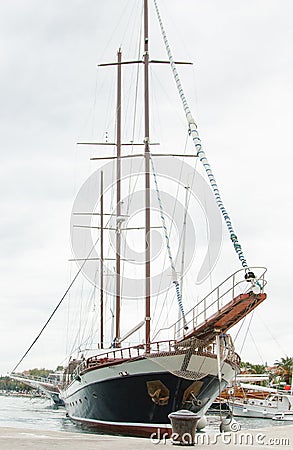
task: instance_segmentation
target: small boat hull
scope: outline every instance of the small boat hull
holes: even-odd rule
[[[271,410],[267,408],[255,407],[250,407],[248,408],[244,405],[231,405],[231,402],[230,405],[230,409],[233,413],[233,416],[238,417],[260,418],[266,419],[270,419],[274,416],[277,411],[277,409]]]
[[[293,399],[293,395],[279,394],[275,394],[270,396],[263,400],[257,398],[253,399],[251,398],[247,400],[243,401],[238,400],[232,401],[228,401],[229,406],[234,416],[243,417],[258,418],[271,419],[277,416],[288,414],[292,414]]]

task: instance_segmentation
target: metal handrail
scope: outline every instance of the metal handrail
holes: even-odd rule
[[[147,353],[147,346],[150,353],[157,353],[163,350],[163,346],[165,351],[171,352],[175,341],[173,340],[163,340],[165,341],[152,342],[149,344],[144,343],[133,346],[121,348],[112,349],[106,352],[90,357],[83,361],[79,368],[84,368],[88,367],[92,363],[100,363],[102,364],[106,362],[124,359],[128,359],[142,356]]]
[[[244,277],[240,280],[236,280],[238,274],[242,273],[246,273],[246,269],[239,269],[228,277],[208,294],[203,298],[193,307],[185,314],[186,322],[188,326],[192,321],[193,327],[199,325],[198,318],[202,315],[204,315],[204,319],[200,324],[205,322],[208,319],[207,312],[209,310],[217,303],[217,309],[215,312],[219,311],[224,304],[220,305],[220,301],[232,291],[232,299],[236,298],[235,297],[235,289],[242,284],[247,282]],[[169,330],[174,328],[173,336],[178,339],[181,331],[184,337],[184,331],[186,331],[182,325],[182,319],[178,319],[177,321],[168,327],[163,328],[159,330],[156,336],[158,336],[160,332]],[[261,270],[261,274],[256,277],[256,281],[262,281],[261,292],[267,283],[264,277],[267,269],[263,267],[253,267],[249,269],[252,271]],[[224,292],[220,294],[221,289],[226,283],[232,281],[232,286],[228,287]],[[212,302],[207,305],[209,298],[212,298],[216,293],[216,298]],[[201,306],[203,306],[202,311],[196,314],[193,313]],[[192,317],[190,320],[188,317],[192,312]],[[242,292],[246,292],[248,288],[247,289]]]
[[[164,356],[167,352],[170,356],[185,353],[189,348],[193,348],[193,353],[203,357],[207,357],[217,358],[217,354],[216,343],[213,343],[198,339],[192,338],[180,343],[178,341],[174,340],[161,341],[138,345],[122,349],[117,349],[106,352],[102,355],[100,354],[89,358],[81,362],[76,360],[78,364],[72,372],[64,373],[62,385],[71,385],[76,381],[81,381],[80,376],[86,371],[100,368],[113,364],[121,362],[121,359],[125,359],[125,361],[132,359],[134,360],[138,357],[150,358],[158,356]],[[240,367],[240,357],[234,350],[233,346],[228,345],[223,348],[223,361],[226,361],[236,367]],[[136,351],[137,353],[133,355],[131,351]],[[124,352],[128,353],[125,358],[124,357]],[[112,356],[112,358],[107,358],[107,356]]]
[[[185,317],[187,325],[191,323],[194,328],[201,325],[211,317],[207,315],[207,311],[211,309],[217,304],[217,308],[214,313],[218,312],[224,305],[231,301],[230,295],[228,300],[220,306],[221,300],[223,300],[228,294],[232,292],[232,301],[235,297],[235,289],[241,285],[249,283],[246,279],[236,280],[236,275],[247,271],[244,269],[240,269],[231,275],[215,288],[206,296],[185,314]],[[253,271],[258,270],[262,270],[262,273],[255,278],[257,282],[261,281],[260,291],[263,292],[264,287],[267,283],[264,277],[267,269],[263,267],[254,267],[249,270]],[[183,330],[183,336],[185,330],[183,326],[179,327],[178,325],[183,322],[179,319],[170,328],[174,327],[174,336],[179,335]],[[220,290],[226,283],[232,281],[232,286],[226,290],[220,296]],[[195,316],[194,311],[203,303],[205,308]],[[211,303],[207,305],[207,300],[213,297],[216,292],[216,298]],[[244,289],[242,293],[248,292],[252,287],[250,286]],[[192,311],[192,317],[189,321],[187,317]],[[203,319],[200,323],[198,320],[203,314]]]
[[[92,367],[107,365],[116,362],[145,356],[150,357],[155,353],[165,353],[163,352],[175,353],[178,349],[178,337],[176,340],[176,333],[178,334],[183,329],[176,329],[181,320],[179,320],[167,328],[162,329],[159,331],[174,329],[174,339],[168,340],[163,340],[146,344],[144,343],[130,347],[111,349],[103,353],[85,359],[79,363],[72,373],[78,375],[82,372]],[[238,280],[236,275],[246,272],[245,269],[240,269],[227,278],[185,314],[188,319],[188,315],[192,314],[192,318],[186,322],[189,324],[193,322],[193,328],[196,321],[196,326],[198,326],[198,318],[204,314],[204,319],[200,324],[204,323],[207,318],[207,312],[216,304],[218,312],[223,305],[222,301],[228,294],[232,292],[232,299],[235,299],[235,289],[244,283],[250,283],[244,279]],[[262,292],[266,282],[264,278],[267,269],[263,267],[252,267],[250,271],[261,270],[261,274],[256,277],[257,282],[261,282],[260,291]],[[226,359],[230,360],[233,363],[238,364],[239,357],[232,349],[227,355]],[[201,345],[201,351],[207,352],[216,355],[215,351],[204,349],[205,343],[201,341],[203,345]],[[226,283],[232,281],[232,286],[225,289],[225,292],[221,293],[221,289]],[[195,315],[194,312],[203,303],[204,309],[199,313]],[[242,292],[246,292],[252,287],[250,286]],[[208,299],[212,300],[207,306]],[[216,297],[214,301],[213,297],[216,292]],[[228,301],[231,301],[230,296]],[[184,338],[184,333],[182,337]]]
[[[137,357],[151,357],[157,354],[167,353],[174,354],[184,351],[184,347],[192,345],[188,339],[185,343],[181,342],[180,344],[175,340],[166,340],[164,341],[152,342],[149,344],[144,344],[118,349],[111,350],[102,354],[92,356],[81,362],[69,376],[74,377],[74,375],[78,375],[84,371],[93,367],[101,366],[121,361],[121,359],[127,360],[136,358]],[[195,351],[201,354],[208,354],[217,357],[216,346],[201,340],[196,340]],[[227,352],[225,359],[235,364],[239,364],[240,359],[237,353],[236,354],[232,348]],[[193,344],[195,341],[193,338]]]

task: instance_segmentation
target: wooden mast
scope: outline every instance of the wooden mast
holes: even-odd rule
[[[116,193],[116,240],[116,328],[115,330],[116,346],[119,346],[120,340],[120,315],[121,293],[121,264],[120,260],[121,246],[121,235],[120,231],[121,225],[121,160],[121,95],[122,88],[121,83],[121,69],[122,53],[120,48],[117,55],[118,56],[117,75],[117,145],[116,174],[117,178]]]
[[[104,346],[104,306],[103,302],[104,302],[103,296],[104,290],[104,272],[103,274],[104,266],[104,246],[103,239],[104,221],[103,219],[104,215],[103,192],[104,189],[103,184],[103,171],[101,171],[100,180],[100,345],[103,350]]]
[[[146,351],[148,352],[150,348],[149,346],[150,342],[150,263],[150,169],[149,138],[149,59],[148,12],[148,0],[144,0],[144,54],[143,58],[144,64],[144,99],[145,107],[144,105],[145,125],[145,137],[144,141],[145,147],[145,319],[146,323],[145,328],[145,333]]]

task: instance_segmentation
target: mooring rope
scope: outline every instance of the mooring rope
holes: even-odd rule
[[[249,267],[234,229],[230,218],[224,205],[212,170],[202,146],[201,140],[197,130],[197,126],[189,108],[176,67],[170,48],[166,33],[161,18],[156,0],[154,0],[155,7],[163,38],[173,74],[183,106],[189,127],[190,134],[192,137],[195,147],[197,151],[197,155],[203,165],[208,177],[215,196],[216,202],[223,216],[229,232],[232,243],[242,265],[246,270]]]

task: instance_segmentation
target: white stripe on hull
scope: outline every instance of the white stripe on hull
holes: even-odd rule
[[[96,423],[97,425],[102,424],[100,425],[117,426],[127,427],[128,426],[140,428],[140,427],[155,428],[165,428],[170,429],[172,428],[170,423],[166,424],[154,423],[124,422],[115,422],[92,419],[89,419],[71,416],[70,417],[71,419],[77,421],[81,421],[91,423]]]
[[[72,395],[86,385],[90,385],[99,382],[119,378],[125,373],[132,375],[138,375],[160,373],[163,371],[173,373],[177,376],[184,378],[184,374],[180,375],[179,373],[182,366],[185,355],[175,354],[135,360],[123,361],[119,364],[111,365],[104,367],[98,367],[81,375],[81,381],[73,380],[67,388],[61,391],[64,400]],[[218,368],[216,359],[211,357],[198,355],[192,355],[192,356],[187,368],[191,372],[198,372],[201,374],[200,379],[208,375],[217,376]],[[235,371],[230,364],[224,362],[222,366],[222,377],[227,382],[231,381],[235,375]]]

